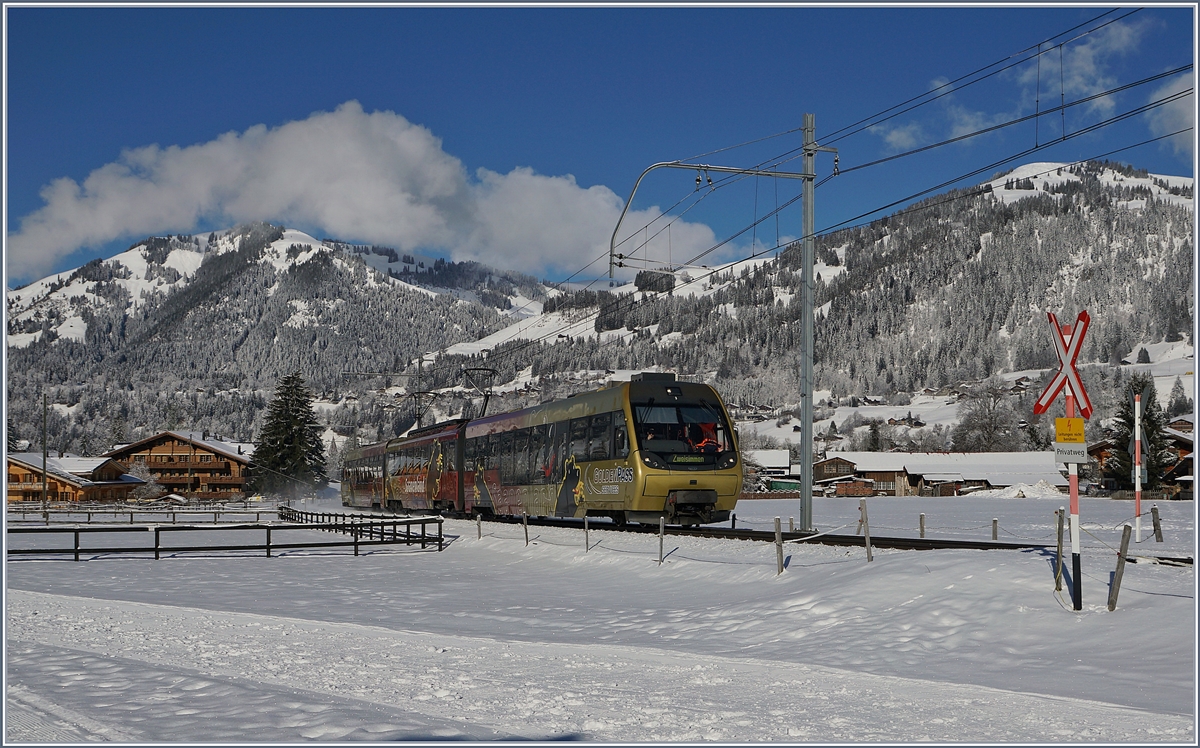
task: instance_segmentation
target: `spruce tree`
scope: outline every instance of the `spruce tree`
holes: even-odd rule
[[[1182,383],[1181,378],[1177,376],[1170,392],[1167,409],[1167,416],[1172,419],[1188,413],[1192,411],[1192,401],[1187,396]]]
[[[313,395],[298,371],[281,377],[277,386],[274,398],[270,404],[253,454],[251,489],[260,493],[296,498],[303,489],[316,489],[327,485],[324,445],[321,440],[322,430],[312,406]]]
[[[1175,462],[1163,430],[1167,421],[1163,409],[1158,403],[1152,375],[1148,373],[1138,373],[1131,377],[1127,386],[1119,392],[1118,409],[1114,432],[1115,450],[1105,464],[1105,474],[1116,481],[1121,488],[1133,488],[1132,474],[1133,457],[1127,450],[1134,428],[1135,417],[1128,392],[1146,393],[1141,404],[1141,421],[1143,436],[1142,449],[1147,470],[1147,481],[1143,484],[1143,488],[1156,488],[1160,486],[1163,472]]]
[[[19,438],[13,421],[11,417],[6,417],[6,424],[7,428],[6,433],[6,448],[8,452],[12,452],[16,451],[15,445],[19,440]]]

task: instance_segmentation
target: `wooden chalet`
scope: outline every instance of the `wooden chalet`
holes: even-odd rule
[[[45,473],[46,502],[122,502],[127,500],[134,489],[146,484],[128,472],[121,463],[107,457],[91,458],[71,457],[49,458],[44,463],[42,453],[9,453],[7,457],[7,501],[12,502],[38,502],[43,500],[43,463],[47,467]]]
[[[868,481],[874,495],[907,496],[952,496],[980,488],[1005,488],[1019,483],[1034,484],[1044,481],[1063,490],[1067,485],[1059,464],[1054,463],[1054,452],[964,453],[846,452],[829,453],[827,458],[814,463],[814,484],[830,486],[837,495],[860,495]]]
[[[1177,417],[1166,424],[1167,428],[1180,432],[1190,434],[1194,432],[1194,414],[1188,414]]]
[[[1089,458],[1096,461],[1101,472],[1106,469],[1106,464],[1114,452],[1118,450],[1115,439],[1109,437],[1088,445],[1087,450]]]
[[[250,473],[252,444],[228,442],[206,432],[184,432],[166,431],[131,444],[118,446],[106,455],[130,469],[137,463],[144,463],[152,476],[166,490],[194,501],[236,501],[246,498],[246,486]]]

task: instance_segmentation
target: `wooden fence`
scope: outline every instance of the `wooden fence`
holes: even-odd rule
[[[7,527],[8,535],[46,535],[69,536],[74,540],[71,547],[14,548],[9,544],[7,555],[44,555],[71,554],[77,562],[82,554],[153,553],[156,560],[164,553],[219,551],[262,551],[270,558],[273,551],[299,549],[353,547],[355,557],[363,546],[392,545],[419,545],[423,549],[435,543],[439,552],[445,548],[441,517],[429,517],[374,519],[360,515],[340,515],[346,519],[310,522],[284,517],[286,507],[280,507],[281,519],[288,520],[287,524],[252,523],[242,524],[182,525],[155,524],[151,525],[95,525]],[[163,545],[163,534],[186,532],[216,531],[261,531],[265,533],[265,541],[261,543],[241,544],[217,543],[189,545]],[[145,537],[153,532],[153,545],[83,547],[81,538],[108,533],[139,533]],[[347,540],[325,541],[278,542],[278,534],[298,530],[319,530],[349,535]],[[427,530],[428,525],[436,525],[436,535]]]

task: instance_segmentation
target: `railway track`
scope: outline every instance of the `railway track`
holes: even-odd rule
[[[1054,550],[1056,545],[1042,543],[878,536],[871,535],[871,547],[907,550]],[[689,527],[667,526],[663,532],[668,535],[723,539],[734,539],[774,543],[776,533],[769,531],[712,527]],[[804,543],[809,542],[840,546],[863,546],[865,541],[863,535],[805,533],[783,531],[781,535],[784,542]],[[589,520],[591,529],[650,534],[658,534],[659,528],[653,525],[631,524],[621,525],[600,519]],[[582,529],[582,519],[540,518],[528,517],[528,524],[534,526]],[[1186,566],[1194,565],[1192,557],[1141,556],[1145,561]],[[485,517],[485,521],[521,525],[522,519],[518,517]],[[1135,563],[1139,560],[1132,557],[1128,561]]]

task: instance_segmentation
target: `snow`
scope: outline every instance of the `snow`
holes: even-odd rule
[[[1068,584],[1055,593],[1053,551],[905,551],[876,549],[869,564],[862,548],[789,543],[781,576],[771,543],[668,536],[660,566],[657,536],[606,531],[593,523],[586,552],[582,529],[531,527],[527,546],[520,525],[486,523],[478,540],[474,521],[446,520],[447,550],[289,551],[270,559],[255,554],[84,555],[84,562],[19,556],[7,562],[7,740],[14,741],[200,742],[518,738],[611,741],[1165,742],[1195,744],[1195,577],[1193,568],[1148,563],[1148,557],[1195,555],[1195,518],[1193,502],[1160,503],[1165,543],[1148,536],[1130,554],[1115,612],[1105,605],[1121,527],[1132,515],[1132,502],[1082,498],[1083,610],[1071,610]],[[976,496],[959,498],[868,498],[871,534],[915,536],[920,512],[932,537],[990,538],[992,517],[998,518],[1002,538],[1054,543],[1054,501]],[[817,498],[812,512],[818,529],[854,532],[858,499]],[[798,501],[740,501],[737,526],[768,529],[776,517],[798,516]],[[338,510],[335,500],[310,500],[305,509]]]
[[[1072,164],[1053,162],[1037,162],[1020,166],[1001,177],[984,183],[992,186],[994,195],[1007,205],[1044,192],[1043,187],[1047,185],[1054,187],[1069,181],[1080,181],[1080,177],[1070,171]],[[1127,177],[1111,169],[1103,169],[1097,176],[1100,182],[1106,186],[1125,187],[1143,187],[1151,190],[1156,200],[1186,207],[1192,206],[1192,199],[1171,193],[1154,183],[1155,178],[1171,187],[1190,187],[1193,183],[1192,178],[1152,174],[1148,177]],[[1004,184],[1010,180],[1015,182],[1027,178],[1033,179],[1034,189],[1005,189]],[[1135,199],[1116,203],[1131,209],[1144,208],[1145,199]]]

